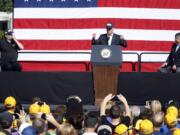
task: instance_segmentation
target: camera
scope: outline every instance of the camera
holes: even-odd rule
[[[46,120],[46,114],[44,112],[41,116],[41,119]]]

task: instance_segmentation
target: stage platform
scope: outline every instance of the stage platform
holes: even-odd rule
[[[92,72],[0,72],[0,80],[1,84],[0,89],[0,98],[1,104],[5,97],[11,95],[15,96],[20,103],[26,104],[30,104],[33,97],[40,97],[44,100],[49,104],[66,104],[66,98],[71,95],[77,95],[81,97],[84,105],[90,104],[94,104],[93,78]],[[146,100],[158,99],[165,102],[171,99],[176,99],[176,100],[180,99],[180,82],[179,84],[180,78],[180,74],[172,74],[150,73],[119,73],[119,80],[118,93],[122,93],[127,99],[129,104],[144,105]]]

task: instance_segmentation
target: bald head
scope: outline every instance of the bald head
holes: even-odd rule
[[[159,128],[161,127],[164,120],[164,113],[163,112],[159,112],[155,114],[154,114],[152,118],[153,123],[154,127]]]

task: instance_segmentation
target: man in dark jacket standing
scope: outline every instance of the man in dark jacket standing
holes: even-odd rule
[[[1,67],[2,71],[21,71],[21,66],[18,62],[17,60],[18,58],[18,50],[24,49],[23,45],[13,36],[13,32],[12,31],[8,31],[6,32],[5,33],[5,40],[0,41],[0,45],[1,59]]]
[[[166,73],[180,73],[180,33],[176,33],[178,34],[175,34],[175,41],[172,46],[170,53],[165,63],[159,68],[159,72]]]
[[[106,26],[107,33],[105,34],[100,35],[100,36],[96,41],[96,35],[94,32],[92,40],[92,45],[120,45],[124,47],[127,47],[127,43],[123,36],[121,35],[115,34],[114,31],[114,25],[111,23],[107,23]]]

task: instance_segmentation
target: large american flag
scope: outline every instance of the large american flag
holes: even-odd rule
[[[26,50],[91,50],[91,43],[92,33],[96,33],[100,34],[105,33],[105,24],[108,22],[112,22],[116,26],[115,33],[123,35],[128,42],[128,48],[123,50],[138,51],[169,51],[175,34],[180,31],[180,0],[14,0],[14,31],[16,36],[24,45]]]

